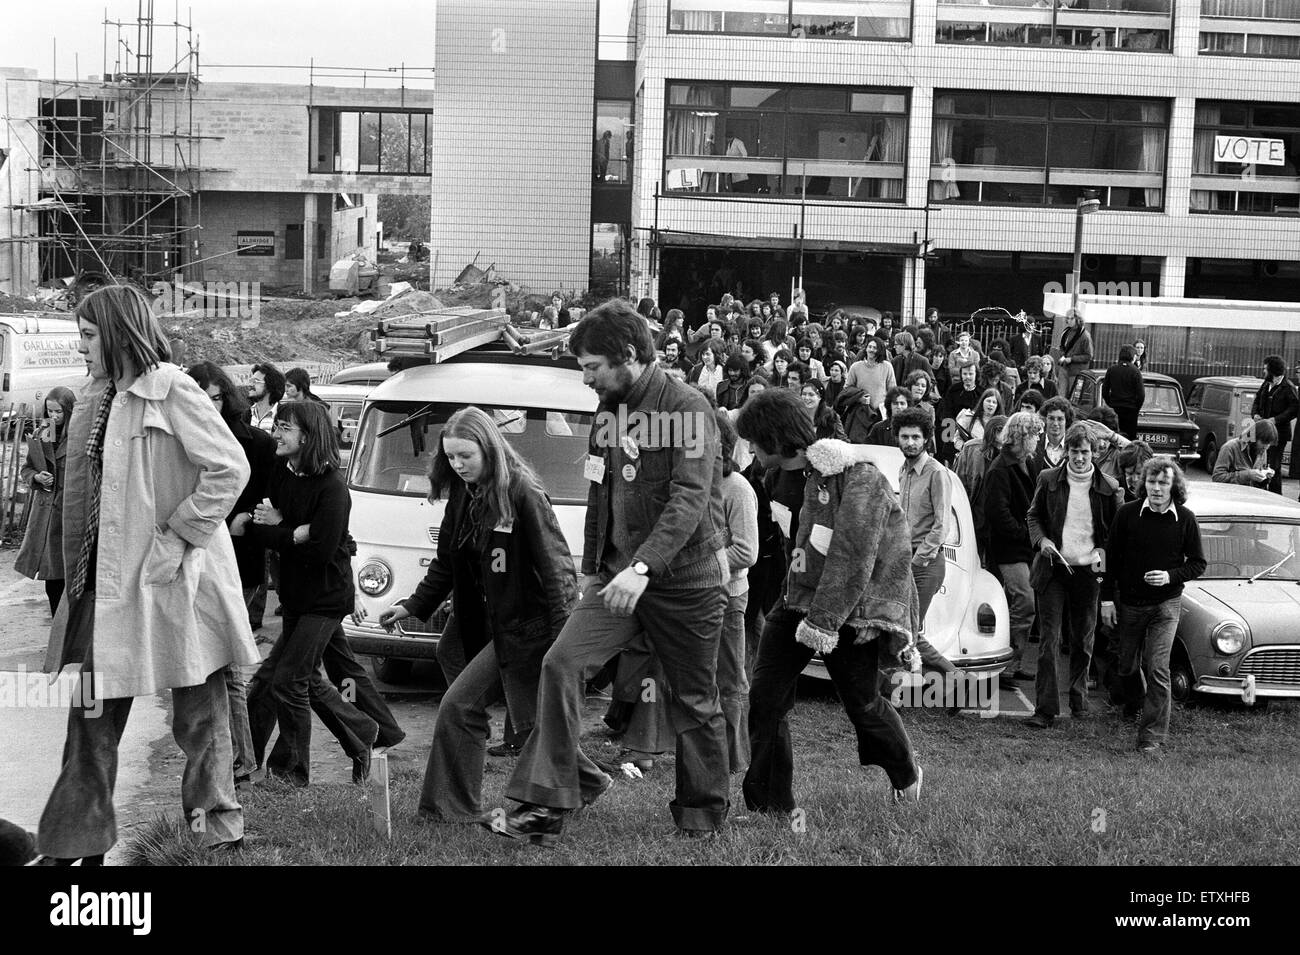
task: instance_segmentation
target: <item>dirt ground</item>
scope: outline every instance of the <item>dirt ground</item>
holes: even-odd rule
[[[442,307],[465,306],[487,309],[503,303],[513,314],[523,307],[538,308],[547,303],[508,283],[498,280],[431,292],[413,289],[369,313],[347,313],[363,299],[334,297],[328,293],[306,298],[266,294],[271,290],[263,289],[256,319],[238,314],[213,316],[200,310],[177,313],[162,310],[158,317],[170,334],[179,334],[186,342],[186,362],[213,361],[221,366],[294,360],[328,363],[373,361],[369,337],[378,320]],[[0,295],[0,313],[30,311],[40,308],[34,300]],[[69,312],[51,312],[55,317],[70,318]]]

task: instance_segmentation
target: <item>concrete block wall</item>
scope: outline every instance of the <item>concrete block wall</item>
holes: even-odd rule
[[[337,106],[362,110],[369,108],[429,108],[433,97],[430,91],[375,90],[266,84],[219,83],[202,85],[194,103],[195,123],[202,135],[219,138],[200,141],[203,189],[250,191],[346,192],[424,195],[430,190],[428,177],[348,173],[309,173],[310,106]]]
[[[539,292],[587,288],[589,272],[596,31],[596,0],[501,0],[488,4],[467,0],[440,0],[437,10],[436,51],[437,88],[433,113],[431,250],[438,260],[433,284],[447,284],[477,255],[480,268],[495,263],[500,274]]]
[[[1078,49],[935,43],[936,0],[915,0],[911,42],[896,42],[668,34],[668,0],[637,0],[641,22],[638,52],[639,117],[636,144],[633,225],[648,226],[654,222],[654,192],[663,175],[666,84],[669,80],[762,81],[795,84],[871,85],[897,88],[911,95],[904,204],[827,207],[808,204],[808,238],[908,243],[925,228],[924,208],[929,187],[933,91],[941,89],[1053,92],[1167,99],[1171,108],[1164,212],[1102,211],[1087,219],[1087,248],[1100,253],[1156,255],[1173,261],[1161,294],[1179,295],[1186,257],[1300,260],[1300,223],[1290,216],[1191,215],[1188,209],[1195,102],[1199,99],[1300,103],[1300,61],[1198,55],[1199,4],[1179,0],[1171,53],[1112,52]],[[946,249],[1067,252],[1073,249],[1073,208],[931,206],[928,235]],[[799,219],[798,204],[779,206],[691,197],[662,197],[658,209],[659,228],[751,236],[790,236]],[[634,273],[648,270],[648,247],[640,240],[633,263]]]
[[[274,257],[225,255],[202,264],[204,279],[210,281],[260,281],[267,285],[301,286],[303,261],[286,259],[286,224],[302,224],[304,216],[304,202],[301,193],[216,192],[203,195],[200,258],[215,256],[236,248],[236,233],[240,231],[275,231],[275,253]],[[311,237],[305,237],[307,243],[315,240]]]

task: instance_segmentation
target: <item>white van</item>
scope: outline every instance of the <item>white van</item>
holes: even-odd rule
[[[85,383],[88,365],[78,351],[79,335],[75,321],[43,315],[0,315],[0,408],[6,408],[12,404],[25,405],[41,417],[44,412],[44,400],[50,389],[60,385],[76,389]]]
[[[573,557],[580,567],[588,486],[582,472],[597,401],[574,360],[516,356],[499,348],[468,351],[448,362],[406,369],[371,390],[358,427],[347,477],[352,499],[350,529],[358,548],[353,563],[359,597],[368,614],[361,627],[346,619],[343,626],[356,653],[376,656],[376,672],[382,679],[396,681],[408,672],[412,660],[434,658],[437,641],[446,620],[447,604],[427,623],[408,617],[389,634],[375,623],[384,609],[412,594],[426,572],[435,549],[445,504],[427,502],[429,466],[446,420],[457,410],[471,403],[494,415],[504,436],[536,470],[549,496]]]

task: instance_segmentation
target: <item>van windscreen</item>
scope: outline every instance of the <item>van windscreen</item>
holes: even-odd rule
[[[355,441],[348,483],[355,490],[420,497],[429,494],[429,467],[447,419],[464,405],[410,402],[376,402],[366,409]],[[588,413],[509,408],[477,405],[493,416],[501,433],[537,473],[553,504],[586,505],[589,482],[582,477],[593,416]]]

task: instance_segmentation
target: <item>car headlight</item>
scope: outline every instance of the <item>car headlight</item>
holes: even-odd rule
[[[1212,643],[1217,651],[1226,655],[1236,654],[1245,646],[1246,636],[1244,629],[1235,622],[1227,621],[1220,624],[1214,628],[1211,635]]]
[[[382,595],[390,588],[392,581],[392,573],[387,564],[380,560],[370,560],[362,566],[357,577],[358,585],[362,592],[372,597]]]

